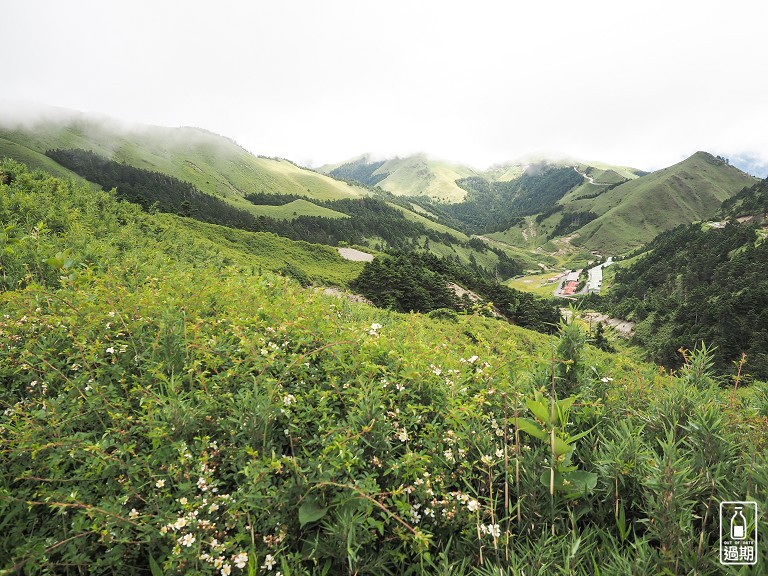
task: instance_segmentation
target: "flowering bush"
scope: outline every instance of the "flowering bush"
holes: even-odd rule
[[[766,420],[759,396],[703,388],[587,347],[580,351],[573,396],[557,398],[557,339],[477,316],[457,316],[447,321],[382,311],[315,294],[280,276],[177,258],[155,259],[131,251],[128,237],[124,256],[114,255],[109,266],[59,278],[59,273],[32,275],[19,288],[0,293],[0,534],[0,567],[5,573],[174,574],[369,574],[522,573],[591,574],[597,564],[606,573],[718,573],[715,512],[718,500],[753,499],[766,506]]]

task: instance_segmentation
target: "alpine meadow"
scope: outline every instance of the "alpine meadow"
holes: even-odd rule
[[[699,151],[675,165],[652,171],[553,155],[499,164],[484,171],[419,155],[376,159],[367,154],[312,170],[286,159],[255,156],[230,139],[199,128],[118,127],[116,123],[73,112],[63,119],[0,128],[0,575],[424,575],[528,576],[765,574],[768,570],[768,182],[745,173],[725,157]],[[752,502],[758,508],[738,533],[757,535],[731,566],[724,562],[722,504]]]

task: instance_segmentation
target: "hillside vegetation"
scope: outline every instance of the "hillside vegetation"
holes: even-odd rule
[[[689,350],[704,343],[712,349],[713,367],[721,373],[738,374],[745,378],[768,379],[768,282],[765,275],[768,251],[764,232],[758,228],[766,207],[765,201],[768,183],[763,181],[724,204],[726,213],[744,215],[747,210],[756,221],[741,224],[732,216],[727,225],[695,224],[680,227],[660,235],[643,250],[642,256],[616,273],[612,287],[602,303],[612,314],[637,322],[634,339],[649,351],[654,361],[669,367],[679,367],[684,361],[680,348]]]
[[[725,500],[755,500],[763,511],[768,504],[768,403],[764,389],[721,391],[708,374],[706,352],[693,352],[676,376],[592,349],[577,322],[561,325],[558,336],[545,336],[484,316],[456,314],[440,318],[391,312],[320,295],[266,269],[292,253],[307,275],[348,274],[358,265],[340,262],[333,250],[162,214],[149,214],[108,194],[5,161],[0,169],[1,272],[0,323],[0,570],[8,574],[458,574],[596,574],[720,574],[718,504]],[[765,572],[768,548],[760,546],[754,573]],[[757,521],[763,542],[768,528],[763,515]]]
[[[203,193],[225,198],[236,203],[246,194],[263,192],[296,194],[321,199],[359,197],[366,194],[365,190],[299,167],[287,160],[257,157],[227,138],[202,129],[189,127],[173,128],[146,126],[125,126],[113,120],[88,116],[75,112],[58,113],[29,126],[0,126],[0,144],[5,143],[4,151],[7,156],[37,168],[49,168],[41,163],[41,154],[54,149],[85,149],[116,162],[155,172],[160,172],[191,184]]]
[[[401,197],[341,181],[298,166],[289,161],[254,156],[229,139],[195,128],[126,127],[112,120],[70,112],[61,112],[28,126],[0,126],[0,151],[7,151],[8,156],[63,177],[90,183],[95,188],[116,189],[121,197],[138,203],[148,210],[158,210],[251,231],[267,231],[295,240],[334,245],[341,243],[358,244],[373,250],[382,250],[421,247],[443,257],[455,258],[466,265],[474,263],[488,270],[503,274],[509,262],[515,261],[511,274],[537,264],[533,255],[511,247],[470,244],[468,235],[451,227],[453,222],[435,222],[436,216]],[[376,203],[361,203],[363,210],[337,210],[333,202],[375,197]]]
[[[755,182],[754,178],[729,165],[723,160],[704,152],[698,152],[689,158],[675,165],[617,186],[593,199],[585,200],[574,200],[570,205],[571,210],[586,210],[596,213],[598,217],[580,229],[578,238],[573,243],[613,254],[620,254],[639,247],[659,234],[676,226],[710,218],[716,214],[723,201]]]
[[[469,167],[430,158],[423,154],[413,156],[376,161],[365,155],[340,164],[324,166],[320,170],[341,179],[359,182],[371,186],[375,186],[399,196],[422,196],[448,202],[460,202],[466,195],[465,190],[457,184],[457,180],[478,175],[477,171]]]
[[[624,254],[645,244],[661,233],[681,225],[714,217],[723,201],[756,182],[754,178],[729,165],[728,161],[699,151],[689,158],[673,166],[648,174],[639,173],[630,179],[625,179],[628,173],[623,170],[580,165],[572,166],[573,171],[584,176],[583,183],[572,188],[537,214],[525,217],[506,230],[493,232],[490,237],[520,246],[552,253],[573,253],[577,251],[598,251],[604,254]]]

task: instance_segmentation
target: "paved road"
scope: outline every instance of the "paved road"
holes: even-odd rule
[[[582,293],[599,293],[602,286],[603,268],[609,265],[613,262],[612,257],[609,257],[605,263],[599,265],[589,269],[588,272],[588,280]]]

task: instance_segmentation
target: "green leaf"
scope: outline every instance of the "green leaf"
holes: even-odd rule
[[[579,470],[574,470],[563,473],[556,470],[554,480],[555,491],[561,494],[567,498],[575,498],[591,491],[596,487],[598,474]],[[540,476],[540,482],[543,486],[548,488],[550,484],[550,469],[545,469]]]
[[[328,510],[329,509],[315,500],[306,500],[299,508],[298,515],[301,528],[302,527],[309,523],[317,521],[324,517]]]
[[[149,559],[149,563],[152,576],[164,576],[164,572],[159,565],[152,555],[150,553]]]
[[[556,403],[556,409],[555,413],[557,420],[556,424],[563,424],[567,423],[569,411],[571,406],[575,402],[575,397],[572,396],[558,401]]]
[[[527,418],[518,418],[518,428],[523,431],[538,439],[545,440],[547,436],[546,432],[541,425]]]
[[[559,456],[574,451],[574,446],[570,444],[556,434],[554,436],[554,452],[555,456]]]
[[[526,404],[531,411],[538,420],[543,423],[546,423],[550,422],[550,409],[545,399],[540,401],[528,399],[526,400]]]
[[[568,437],[568,442],[573,443],[579,439],[587,435],[595,429],[597,425],[595,425],[590,428],[590,429]]]
[[[571,491],[583,494],[591,491],[596,487],[598,474],[581,470],[575,470],[577,471],[570,472],[565,475],[568,481],[572,487]]]

